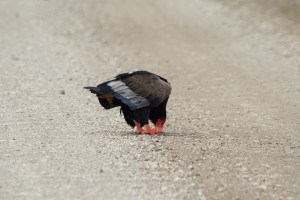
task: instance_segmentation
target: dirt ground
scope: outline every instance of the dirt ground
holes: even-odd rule
[[[115,0],[27,0],[0,1],[0,104],[0,200],[19,199],[199,199],[203,200],[216,199],[300,199],[300,24],[296,18],[297,12],[287,12],[286,7],[267,1],[261,4],[258,0],[249,2],[242,1],[200,0],[181,1],[177,0],[150,1],[134,0],[127,1]],[[164,134],[154,136],[137,134],[126,125],[118,109],[106,111],[100,107],[95,97],[81,88],[85,85],[96,85],[120,73],[140,69],[147,70],[165,77],[171,82],[173,89],[168,106],[168,118]],[[298,10],[296,2],[287,8]]]

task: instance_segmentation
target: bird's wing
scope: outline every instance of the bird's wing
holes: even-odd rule
[[[136,75],[132,76],[122,79],[122,83],[123,82],[136,94],[141,97],[145,99],[150,103],[150,107],[155,107],[157,106],[167,98],[168,98],[171,92],[171,85],[168,83],[164,81],[157,76],[153,74],[145,74],[143,75]]]
[[[133,74],[130,76],[123,76],[111,81],[109,81],[98,86],[103,93],[107,93],[111,94],[128,106],[131,110],[135,110],[141,108],[149,106],[151,107],[155,107],[165,100],[170,94],[171,88],[170,84],[164,81],[157,76],[149,73],[150,74]]]
[[[128,106],[131,110],[134,110],[139,108],[146,107],[150,105],[150,103],[148,100],[137,94],[121,80],[114,80],[107,82],[104,86],[103,84],[101,90],[102,92],[111,94],[118,99]]]

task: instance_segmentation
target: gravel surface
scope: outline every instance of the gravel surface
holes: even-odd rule
[[[278,10],[271,9],[265,4],[260,6],[259,1],[233,3],[217,0],[164,1],[118,0],[64,0],[9,0],[0,2],[0,72],[0,199],[38,199],[227,199],[300,199],[300,36],[300,26]],[[117,109],[106,111],[101,108],[96,98],[81,87],[89,85],[96,85],[120,73],[139,69],[148,70],[167,78],[174,88],[168,105],[168,118],[164,134],[154,136],[137,134],[127,125]]]

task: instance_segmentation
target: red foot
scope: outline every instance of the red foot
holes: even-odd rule
[[[164,120],[158,119],[155,125],[155,129],[158,131],[163,132],[163,130]]]
[[[148,123],[146,126],[145,124],[146,129],[142,131],[142,134],[151,134],[152,135],[157,134],[162,132],[162,128],[161,130],[156,129],[152,129]]]
[[[141,133],[144,131],[140,125],[137,121],[133,120],[137,129],[138,132]]]

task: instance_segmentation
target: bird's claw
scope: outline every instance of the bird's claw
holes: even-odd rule
[[[148,134],[152,135],[156,134],[161,133],[163,132],[163,128],[161,124],[157,123],[156,124],[155,129],[152,129],[149,124],[146,124],[145,126],[145,130],[142,128],[138,122],[134,120],[134,121],[137,131],[138,132],[142,134]]]
[[[147,128],[140,133],[143,134],[148,134],[152,135],[160,133],[162,133],[162,129],[160,128],[161,129],[157,129],[157,127],[154,129],[151,128],[149,124],[147,124],[146,127]]]
[[[137,132],[142,133],[144,131],[140,125],[137,121],[133,120],[137,129]]]

